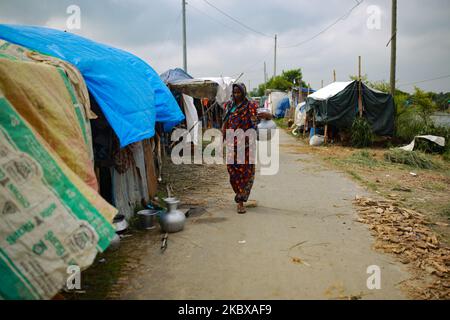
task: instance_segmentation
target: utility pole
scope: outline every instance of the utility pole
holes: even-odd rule
[[[267,75],[266,62],[264,62],[264,83],[267,83]]]
[[[333,77],[335,83],[336,81],[336,70],[333,70]]]
[[[392,0],[392,20],[391,33],[392,37],[391,42],[391,54],[390,77],[390,86],[391,94],[393,95],[395,94],[396,82],[396,60],[397,38],[397,0]]]
[[[183,68],[186,73],[187,73],[187,53],[186,34],[186,0],[182,0],[182,16],[183,16],[182,20],[183,27],[182,25],[183,39]]]
[[[277,56],[277,35],[275,35],[275,39],[274,54],[274,77],[276,77],[276,72]]]

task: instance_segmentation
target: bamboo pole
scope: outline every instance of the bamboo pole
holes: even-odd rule
[[[358,104],[359,116],[362,117],[363,110],[362,101],[362,85],[361,66],[361,56],[359,56],[359,57],[358,77],[359,81],[358,86]]]

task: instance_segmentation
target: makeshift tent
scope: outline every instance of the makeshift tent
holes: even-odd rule
[[[286,92],[277,91],[273,91],[268,94],[268,98],[265,103],[265,107],[269,109],[274,115],[276,111],[279,103],[279,102],[288,96]]]
[[[24,48],[0,40],[0,217],[0,299],[51,299],[66,285],[68,266],[77,266],[83,270],[92,264],[97,253],[106,249],[116,233],[111,222],[118,211],[100,197],[96,190],[96,182],[93,168],[89,122],[90,108],[85,84],[81,76],[74,67],[58,59],[33,53]]]
[[[359,81],[353,81],[349,82],[336,82],[329,85],[308,96],[306,110],[308,112],[314,112],[316,123],[329,124],[334,126],[339,129],[347,129],[351,128],[355,118],[358,116],[358,107],[359,85]],[[361,86],[361,91],[363,110],[363,116],[371,124],[373,133],[382,136],[391,136],[394,132],[394,127],[395,107],[392,95],[380,92],[370,88],[362,83]]]
[[[176,83],[178,81],[190,79],[194,78],[191,76],[183,70],[179,68],[174,68],[176,69],[171,69],[167,71],[160,75],[161,80],[166,84],[172,83]]]
[[[219,85],[215,82],[207,80],[195,79],[187,79],[185,80],[176,81],[172,83],[168,83],[168,87],[172,90],[198,99],[207,98],[212,100],[216,97],[218,86]]]
[[[183,70],[179,68],[175,68],[167,71],[160,75],[160,78],[167,84],[170,89],[178,92],[198,99],[207,98],[214,101],[221,106],[231,98],[232,90],[232,84],[234,83],[234,79],[227,77],[210,77],[194,78],[188,74]]]
[[[155,132],[155,121],[165,123],[164,130],[170,130],[172,126],[184,120],[184,116],[171,93],[153,69],[146,63],[137,57],[125,51],[104,45],[70,33],[47,28],[15,25],[0,25],[0,38],[61,59],[67,61],[76,66],[83,76],[89,90],[96,100],[119,139],[122,147],[127,145],[153,136]]]
[[[281,118],[285,117],[285,114],[288,109],[289,111],[290,105],[290,101],[289,97],[285,97],[287,98],[283,98],[277,105],[277,107],[274,113],[274,116],[277,118]]]

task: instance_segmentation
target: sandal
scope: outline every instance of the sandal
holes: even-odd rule
[[[240,214],[245,214],[246,212],[246,210],[244,206],[239,206],[238,204],[237,213]]]

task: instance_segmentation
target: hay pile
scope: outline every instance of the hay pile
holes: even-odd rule
[[[428,157],[424,154],[420,152],[416,151],[411,151],[411,152],[400,149],[393,149],[383,154],[386,161],[393,163],[405,164],[416,168],[425,169],[430,169],[439,168],[439,165],[434,162]]]
[[[436,235],[430,228],[424,216],[412,210],[399,207],[395,202],[390,200],[376,201],[368,198],[358,197],[354,201],[361,218],[357,221],[369,225],[376,239],[375,248],[396,255],[402,263],[409,265],[412,272],[426,285],[414,289],[413,295],[417,298],[424,299],[450,299],[450,248],[441,243]]]

